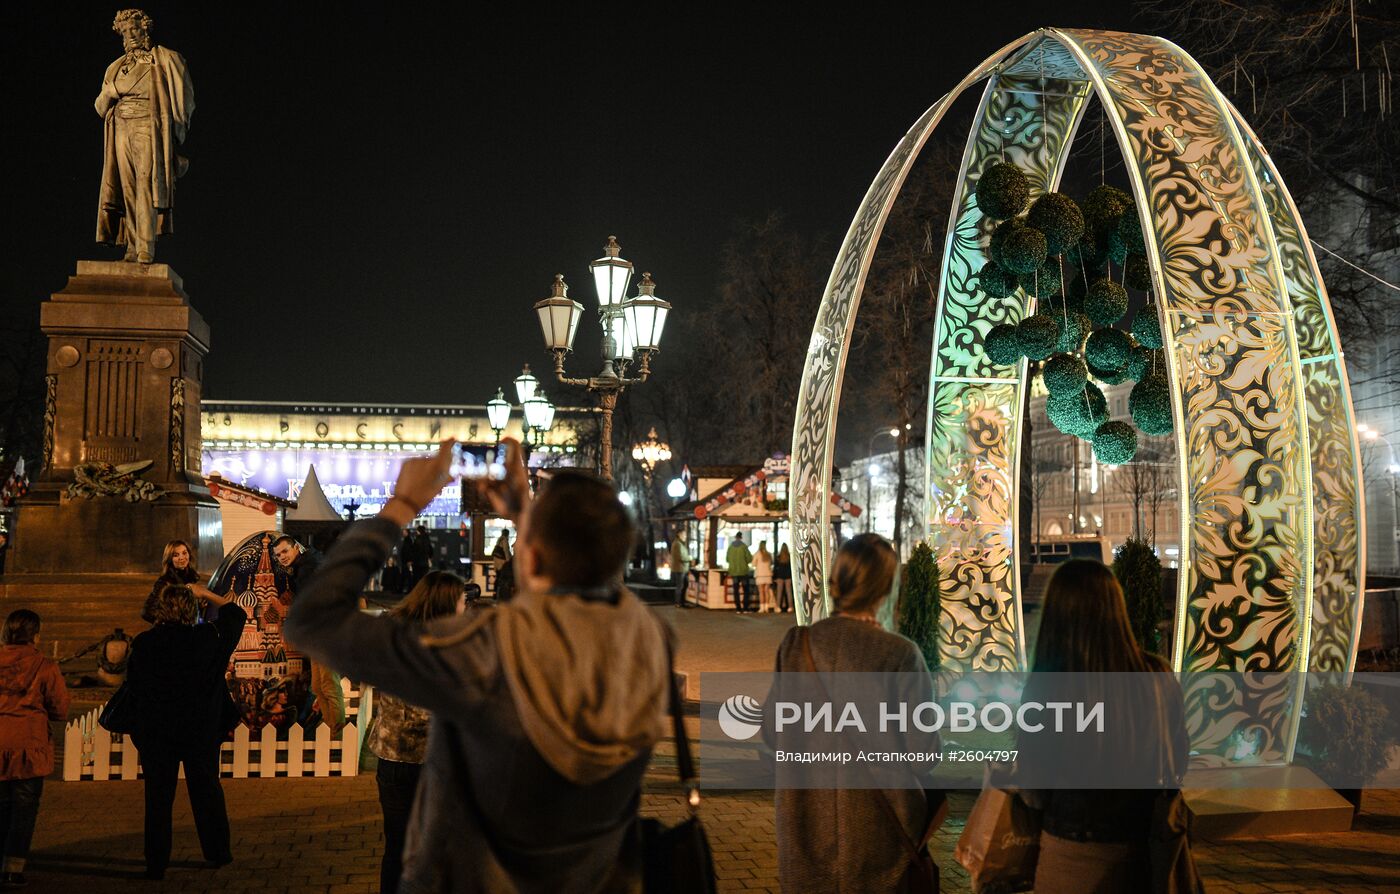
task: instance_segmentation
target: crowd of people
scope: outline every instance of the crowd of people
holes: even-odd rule
[[[284,632],[325,676],[316,694],[329,723],[346,722],[329,690],[341,693],[337,671],[378,688],[378,719],[367,740],[375,756],[385,844],[380,889],[387,892],[636,890],[648,858],[638,816],[643,776],[659,741],[670,733],[673,640],[669,627],[622,584],[635,527],[610,484],[584,471],[560,470],[532,497],[517,445],[508,440],[507,477],[477,485],[519,533],[498,557],[518,588],[512,599],[484,609],[462,577],[426,569],[396,608],[378,615],[362,611],[361,593],[401,542],[401,533],[448,482],[451,448],[404,463],[393,497],[376,517],[352,523],[322,558],[284,537],[271,548],[296,589]],[[246,619],[243,608],[200,584],[189,545],[176,542],[166,548],[161,575],[144,608],[151,626],[132,641],[127,683],[134,710],[131,733],[144,768],[146,875],[160,879],[169,865],[175,780],[182,764],[204,859],[215,869],[234,859],[219,773],[219,748],[238,717],[224,677]],[[775,794],[779,870],[784,891],[936,891],[938,874],[925,845],[947,814],[947,799],[923,775],[902,788],[779,789]],[[21,609],[7,619],[0,669],[0,833],[7,884],[22,877],[44,778],[54,767],[47,723],[65,717],[68,699],[58,667],[38,650],[39,618]],[[1019,793],[1044,818],[1036,891],[1128,892],[1143,885],[1158,792],[1084,789]],[[836,554],[831,580],[834,614],[809,626],[791,628],[777,651],[776,669],[783,672],[899,672],[932,683],[920,648],[875,620],[898,574],[898,558],[887,540],[867,533],[847,541]],[[1103,564],[1076,559],[1060,567],[1048,587],[1034,661],[1036,671],[1135,671],[1168,679],[1163,662],[1138,650],[1132,637],[1120,588]],[[752,554],[737,536],[725,556],[740,611],[791,608],[790,561],[785,547],[774,557],[763,541]],[[1169,723],[1155,727],[1164,749],[1185,767],[1179,695]],[[679,540],[670,547],[678,604],[684,604],[689,551]],[[1033,761],[1037,743],[1024,740],[1021,749]]]

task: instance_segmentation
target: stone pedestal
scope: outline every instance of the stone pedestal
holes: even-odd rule
[[[188,541],[195,552],[200,569],[214,569],[221,559],[221,525],[218,507],[201,478],[200,404],[203,364],[210,342],[208,325],[191,306],[178,275],[166,265],[80,261],[69,283],[41,306],[41,327],[49,339],[47,387],[42,472],[19,507],[7,570],[7,595],[15,595],[27,578],[56,575],[157,574],[163,545],[174,538]],[[157,501],[131,503],[118,496],[77,497],[67,494],[75,465],[94,461],[118,465],[148,460],[153,464],[139,476],[166,491]]]
[[[1183,785],[1183,794],[1194,815],[1193,835],[1203,840],[1216,840],[1344,831],[1351,829],[1353,806],[1303,766],[1280,766],[1189,770]]]

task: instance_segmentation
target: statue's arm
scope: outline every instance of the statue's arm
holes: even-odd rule
[[[108,71],[104,76],[100,93],[96,99],[94,105],[98,115],[104,119],[119,98],[112,76],[110,67]]]

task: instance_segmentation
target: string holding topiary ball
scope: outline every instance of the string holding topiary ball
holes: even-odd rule
[[[1154,350],[1142,345],[1137,345],[1129,356],[1127,368],[1127,377],[1135,381],[1139,381],[1148,376],[1165,370],[1165,358],[1161,350]]]
[[[1082,206],[1087,229],[1095,235],[1097,241],[1101,246],[1107,242],[1114,229],[1119,225],[1121,217],[1133,204],[1130,196],[1118,188],[1106,185],[1102,185],[1091,190]]]
[[[1044,234],[1028,226],[1020,218],[1013,218],[997,226],[990,239],[989,248],[992,259],[1010,272],[1021,275],[1030,275],[1043,265],[1046,259],[1046,244]]]
[[[1141,255],[1129,255],[1126,260],[1124,268],[1124,283],[1127,287],[1142,291],[1150,291],[1152,287],[1150,269],[1146,257]]]
[[[1052,256],[1059,255],[1079,240],[1085,231],[1085,222],[1083,213],[1073,198],[1061,193],[1049,193],[1042,196],[1033,203],[1027,217],[1027,224],[1043,233],[1046,237],[1048,254]]]
[[[999,299],[1007,298],[1019,288],[1019,281],[1015,274],[1009,272],[994,261],[988,261],[981,269],[977,276],[978,287],[988,298]]]
[[[1130,256],[1142,256],[1146,254],[1145,238],[1135,204],[1129,206],[1119,219],[1114,232],[1115,239],[1125,250]]]
[[[1035,290],[1035,294],[1040,297],[1052,296],[1059,292],[1064,284],[1058,259],[1050,258],[1026,280]]]
[[[1013,365],[1019,362],[1023,357],[1017,324],[999,324],[990,329],[984,339],[984,354],[991,362],[1001,365]]]
[[[1152,374],[1143,378],[1133,387],[1129,397],[1129,413],[1137,427],[1147,435],[1164,435],[1172,432],[1173,420],[1168,378],[1163,374]]]
[[[1133,343],[1127,333],[1115,328],[1104,328],[1093,331],[1085,343],[1085,358],[1088,364],[1102,370],[1118,371],[1125,367],[1133,347]]]
[[[1043,382],[1049,394],[1059,397],[1071,397],[1082,392],[1088,380],[1088,370],[1086,364],[1078,357],[1068,353],[1056,353],[1047,360],[1042,370]]]
[[[1084,302],[1084,312],[1096,325],[1107,326],[1117,322],[1126,314],[1128,307],[1128,295],[1124,287],[1108,278],[1102,278],[1094,281],[1088,288]]]
[[[1117,465],[1129,462],[1134,458],[1137,448],[1137,434],[1134,428],[1127,423],[1117,420],[1104,422],[1095,430],[1092,441],[1094,454],[1099,463]]]
[[[1131,332],[1140,344],[1150,348],[1160,348],[1164,345],[1157,305],[1150,302],[1139,310],[1132,321]]]
[[[1054,320],[1050,316],[1034,315],[1022,320],[1016,329],[1020,349],[1029,360],[1043,360],[1055,350],[1060,334]]]
[[[1107,261],[1107,255],[1103,250],[1099,241],[1092,231],[1086,230],[1079,240],[1067,247],[1063,255],[1066,262],[1076,269],[1086,269],[1090,271],[1095,271],[1101,269]]]
[[[975,191],[976,204],[983,214],[994,219],[1013,218],[1024,210],[1030,195],[1030,184],[1024,173],[1011,163],[999,162],[986,169],[979,179]]]

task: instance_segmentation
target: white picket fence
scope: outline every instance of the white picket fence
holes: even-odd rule
[[[319,723],[313,736],[307,737],[301,724],[293,723],[286,731],[286,738],[279,738],[279,731],[269,724],[254,735],[244,723],[235,728],[232,742],[224,742],[220,756],[221,776],[228,778],[296,778],[358,775],[362,732],[368,729],[373,716],[373,688],[352,688],[348,680],[341,680],[346,693],[347,722],[338,737],[332,737],[329,725]],[[98,720],[104,704],[67,723],[64,740],[63,773],[64,781],[132,780],[141,778],[139,753],[129,736],[114,734],[101,727]]]

